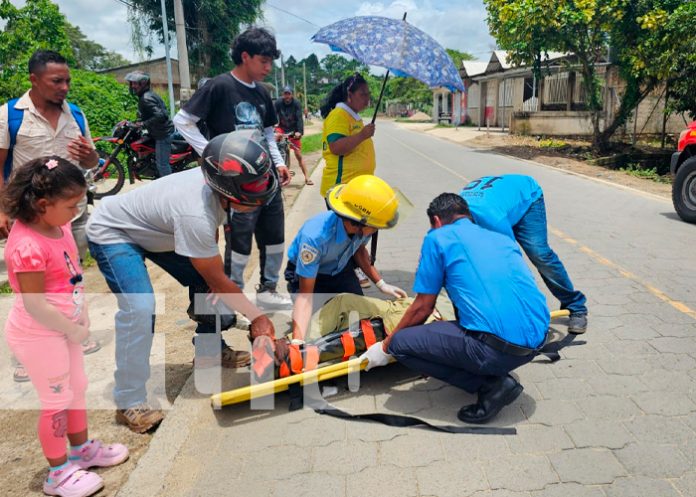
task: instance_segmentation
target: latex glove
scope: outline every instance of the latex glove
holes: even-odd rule
[[[384,294],[392,296],[396,298],[403,298],[407,297],[407,293],[402,289],[393,285],[388,284],[382,279],[376,283],[377,288]]]
[[[383,351],[383,343],[380,341],[371,346],[359,357],[361,361],[368,360],[368,363],[364,371],[368,371],[373,368],[387,365],[393,357],[385,352]]]

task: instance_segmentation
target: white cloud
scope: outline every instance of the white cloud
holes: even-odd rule
[[[298,0],[288,3],[273,0],[263,5],[264,18],[257,23],[268,27],[275,33],[279,47],[285,56],[292,55],[299,60],[314,52],[320,58],[331,52],[325,45],[311,42],[311,37],[319,28],[344,18],[360,15],[378,15],[399,18],[407,11],[407,21],[430,35],[445,47],[469,52],[486,61],[495,42],[489,35],[485,20],[486,12],[481,0],[396,0],[381,2],[327,2],[323,0]],[[127,20],[127,8],[119,0],[57,0],[60,9],[70,22],[80,27],[88,38],[132,60],[138,59],[130,43],[130,26]],[[155,57],[164,56],[164,48],[160,45],[155,47]],[[23,5],[24,0],[12,0],[12,4]],[[176,58],[176,49],[173,45],[172,56]],[[278,9],[285,10],[297,15],[296,17]],[[173,43],[175,33],[170,33]],[[158,37],[153,40],[158,44]]]

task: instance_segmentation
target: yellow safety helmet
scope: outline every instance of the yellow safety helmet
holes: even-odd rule
[[[399,203],[396,192],[382,179],[373,175],[361,175],[351,180],[346,184],[337,185],[328,191],[326,197],[328,205],[337,215],[377,229],[392,228],[398,222],[398,207]]]

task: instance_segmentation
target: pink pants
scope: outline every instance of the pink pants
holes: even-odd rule
[[[69,342],[63,335],[56,333],[56,336],[38,335],[13,329],[9,325],[6,329],[6,338],[11,350],[25,368],[37,392],[41,405],[41,412],[38,423],[38,435],[45,456],[50,459],[56,459],[66,455],[66,435],[84,431],[87,427],[85,396],[87,385],[81,345]]]

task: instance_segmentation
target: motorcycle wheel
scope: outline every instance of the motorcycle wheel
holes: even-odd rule
[[[171,165],[173,173],[180,172],[200,166],[199,165],[198,159],[194,159],[187,162],[184,161]]]
[[[696,223],[696,157],[692,157],[684,161],[678,169],[672,185],[672,198],[675,209],[677,213],[683,221],[690,223]]]
[[[104,197],[117,194],[123,187],[125,180],[125,172],[123,167],[118,159],[113,158],[103,173],[95,175],[92,181],[94,188],[94,199],[100,199]],[[101,150],[97,150],[100,159],[108,160],[109,154]]]

